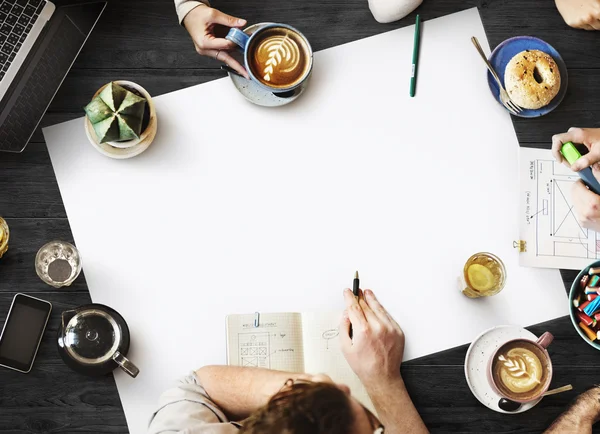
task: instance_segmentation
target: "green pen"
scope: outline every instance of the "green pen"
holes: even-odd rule
[[[413,97],[415,96],[416,83],[418,64],[419,51],[420,39],[420,15],[417,13],[416,18],[414,36],[413,54],[412,61],[412,69],[410,85],[410,96]]]

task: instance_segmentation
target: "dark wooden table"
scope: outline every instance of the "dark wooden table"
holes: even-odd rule
[[[74,241],[42,134],[38,131],[23,154],[0,154],[0,215],[6,218],[11,230],[10,250],[0,261],[0,323],[4,322],[12,298],[17,291],[35,295],[53,302],[54,310],[32,372],[26,375],[0,368],[0,433],[24,432],[35,433],[119,433],[128,431],[113,377],[90,379],[71,372],[58,357],[55,342],[60,310],[90,302],[84,275],[69,289],[54,290],[44,284],[34,273],[34,256],[39,246],[52,239]],[[82,108],[101,85],[113,79],[133,80],[141,84],[154,96],[223,77],[217,61],[197,56],[184,29],[178,26],[172,0],[112,0],[45,116],[44,126],[83,116]],[[502,416],[485,408],[471,395],[464,378],[463,363],[467,345],[403,364],[403,374],[418,409],[432,432],[484,432],[521,433],[542,432],[575,396],[599,380],[600,354],[582,342],[566,317],[531,327],[533,333],[552,332],[556,338],[550,350],[555,368],[554,386],[572,383],[575,390],[544,400],[533,410],[521,415]],[[551,114],[536,120],[513,119],[521,146],[548,147],[552,134],[564,131],[571,126],[600,127],[600,33],[572,30],[565,25],[551,0],[425,0],[419,11],[424,21],[475,6],[479,8],[490,44],[493,48],[506,38],[517,35],[534,35],[548,41],[562,54],[569,70],[569,89],[563,104]],[[305,32],[316,51],[411,24],[413,15],[397,23],[382,25],[375,22],[368,9],[366,0],[215,0],[215,6],[228,13],[246,18],[250,23],[265,21],[287,22]],[[572,271],[562,274],[567,286],[574,277]],[[433,338],[443,339],[443,318],[440,318],[440,335]],[[474,65],[452,65],[459,68],[483,67],[478,63]],[[427,339],[431,337],[408,336],[408,339]]]

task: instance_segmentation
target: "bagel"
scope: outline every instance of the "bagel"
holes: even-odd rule
[[[504,79],[506,90],[514,103],[525,109],[538,109],[549,104],[558,93],[560,89],[561,81],[559,68],[553,58],[548,54],[538,50],[526,50],[519,53],[512,58],[506,66]]]

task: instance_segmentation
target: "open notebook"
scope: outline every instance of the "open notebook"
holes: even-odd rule
[[[261,313],[259,317],[259,327],[254,326],[255,314],[237,315],[229,315],[226,320],[227,326],[227,359],[229,365],[266,368],[285,371],[328,374],[335,382],[349,386],[353,396],[375,413],[373,405],[363,385],[347,363],[341,351],[338,327],[341,318],[340,313],[335,313]]]

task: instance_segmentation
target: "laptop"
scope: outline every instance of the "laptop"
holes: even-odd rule
[[[0,0],[0,151],[13,152],[22,152],[26,146],[92,30],[106,6],[106,2],[81,3],[57,7],[50,1],[42,0]]]

